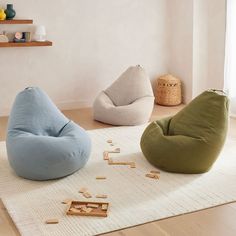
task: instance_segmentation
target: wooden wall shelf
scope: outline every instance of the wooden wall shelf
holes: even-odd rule
[[[36,42],[32,41],[34,42],[17,43],[12,42],[4,43],[0,43],[0,47],[33,47],[48,46],[52,46],[52,42],[50,41],[40,42]]]
[[[11,42],[5,43],[1,43],[0,41],[0,48],[7,47],[35,47],[48,46],[52,46],[52,42],[50,41],[41,42],[37,42],[33,41],[34,42],[17,43]],[[31,19],[14,19],[12,20],[0,20],[0,25],[6,24],[10,25],[9,24],[13,25],[16,24],[33,24],[33,20]]]
[[[16,19],[12,20],[0,20],[0,24],[33,24],[33,20],[29,19]]]

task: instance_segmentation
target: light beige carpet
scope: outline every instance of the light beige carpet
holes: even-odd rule
[[[0,143],[0,195],[18,229],[23,236],[41,235],[50,236],[66,236],[95,235],[164,218],[186,213],[222,204],[236,200],[236,140],[228,138],[224,150],[211,171],[205,174],[195,175],[186,175],[161,172],[161,177],[159,181],[146,178],[145,174],[154,169],[144,158],[140,151],[139,140],[145,126],[125,127],[112,128],[89,131],[93,144],[92,155],[86,167],[73,175],[57,181],[41,182],[33,182],[16,177],[9,167],[6,158],[5,143]],[[82,187],[87,187],[92,194],[108,194],[109,198],[107,200],[111,204],[108,218],[100,218],[69,216],[65,214],[66,206],[60,203],[65,198],[85,200],[77,191]],[[103,160],[102,155],[103,150],[111,147],[106,143],[106,139],[112,139],[121,149],[121,153],[112,155],[114,159],[136,161],[137,169],[132,169],[127,166],[110,166]],[[56,225],[45,225],[45,220],[50,218],[58,218],[60,223]],[[99,181],[94,178],[99,175],[105,175],[108,179]]]

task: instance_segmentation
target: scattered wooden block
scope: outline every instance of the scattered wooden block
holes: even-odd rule
[[[112,140],[110,139],[106,141],[108,142],[106,143],[112,143]]]
[[[80,189],[79,192],[80,193],[88,192],[87,191],[88,189],[84,187]]]
[[[109,160],[109,153],[106,151],[104,151],[103,154],[103,159],[105,160]]]
[[[48,224],[58,224],[59,222],[59,220],[57,219],[48,219],[48,221],[47,219],[45,223]]]
[[[131,162],[126,162],[118,161],[114,161],[109,159],[108,162],[109,165],[130,165],[133,163]]]
[[[71,199],[66,199],[62,201],[62,204],[68,204],[73,200]]]
[[[136,168],[136,166],[135,162],[131,162],[130,164],[130,168]]]
[[[103,194],[98,194],[97,193],[96,198],[103,198],[103,199],[107,198],[107,195]]]
[[[150,178],[154,178],[155,175],[150,173],[148,174],[145,175],[145,176]]]
[[[98,208],[99,206],[99,204],[89,203],[87,205],[88,208]]]
[[[108,164],[111,165],[113,164],[113,159],[111,158],[108,159]]]
[[[104,176],[97,176],[96,179],[99,180],[105,180],[107,178]]]
[[[145,175],[147,176],[146,177],[152,178],[155,179],[159,179],[159,178],[158,174],[155,174],[149,173]]]
[[[120,148],[117,148],[113,150],[106,150],[103,152],[112,153],[120,153]]]
[[[91,198],[93,196],[88,192],[84,192],[82,193],[85,198]]]
[[[86,216],[94,216],[107,217],[109,203],[101,202],[92,202],[76,201],[72,201],[69,207],[66,212],[68,216],[69,215],[73,215]],[[82,205],[81,210],[77,209],[74,207],[75,205],[78,206],[78,205]],[[98,205],[98,208],[86,207],[90,205]]]
[[[108,205],[106,204],[102,204],[102,210],[107,210],[108,209]]]

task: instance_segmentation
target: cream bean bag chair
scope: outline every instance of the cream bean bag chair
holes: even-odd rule
[[[148,122],[153,109],[154,102],[154,98],[150,80],[144,69],[141,66],[129,67],[110,87],[109,87],[104,91],[101,92],[96,99],[93,106],[94,110],[94,118],[95,120],[114,125],[125,125],[129,126],[142,124]]]

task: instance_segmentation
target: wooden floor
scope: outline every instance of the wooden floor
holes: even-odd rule
[[[106,234],[103,236],[160,236],[202,236],[236,236],[236,203],[232,203],[200,211],[153,222]],[[88,108],[85,109],[81,109],[68,111],[64,111],[64,115],[78,123],[87,130],[108,127],[110,126],[92,120],[92,110]],[[0,236],[18,236],[20,235],[2,203],[0,201]],[[151,119],[152,121],[162,117],[172,115],[178,111],[184,106],[172,107],[167,107],[155,106]],[[7,117],[0,117],[0,140],[5,140],[7,121]],[[236,139],[236,120],[231,118],[230,123],[229,135]]]

